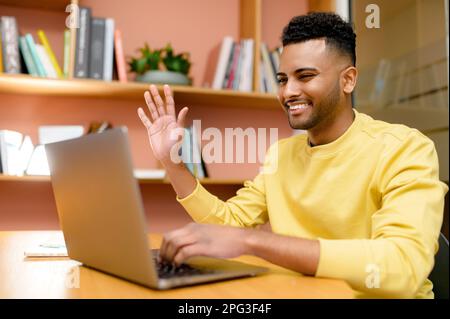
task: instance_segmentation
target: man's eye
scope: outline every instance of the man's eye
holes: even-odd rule
[[[282,78],[278,78],[277,81],[279,84],[285,83],[286,81],[286,79]]]
[[[307,74],[299,76],[299,79],[309,79],[315,76],[316,75],[310,74]]]

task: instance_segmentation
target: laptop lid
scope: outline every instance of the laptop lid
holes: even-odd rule
[[[124,126],[96,134],[90,134],[79,138],[48,144],[45,147],[51,173],[51,180],[61,227],[63,231],[68,253],[71,258],[77,260],[90,267],[123,277],[132,281],[149,286],[157,287],[158,278],[150,255],[144,211],[138,184],[133,174],[133,167],[128,143],[127,130]]]

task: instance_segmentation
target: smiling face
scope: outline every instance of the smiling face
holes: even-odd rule
[[[332,127],[332,125],[349,104],[349,95],[353,89],[349,90],[345,72],[352,68],[349,59],[327,45],[324,39],[315,39],[284,46],[280,59],[280,65],[277,77],[279,84],[278,98],[288,115],[290,125],[293,129],[312,130],[323,130]]]

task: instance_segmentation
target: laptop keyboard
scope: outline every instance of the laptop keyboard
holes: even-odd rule
[[[159,254],[158,250],[152,250],[153,254],[153,258],[156,264],[159,278],[164,278],[164,279],[176,277],[180,277],[189,276],[210,274],[214,273],[214,270],[195,268],[187,264],[182,263],[182,264],[177,266],[169,262],[163,260],[159,258]]]

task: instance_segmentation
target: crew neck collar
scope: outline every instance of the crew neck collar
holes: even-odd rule
[[[329,143],[315,146],[311,147],[308,137],[306,139],[306,150],[307,154],[311,155],[318,156],[333,154],[339,151],[343,148],[348,144],[351,143],[351,138],[357,130],[359,126],[361,121],[361,117],[360,113],[353,109],[355,115],[354,119],[352,123],[342,135],[335,140]]]

